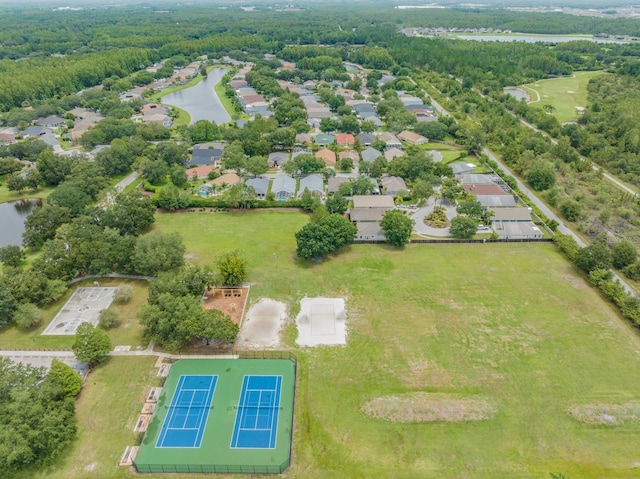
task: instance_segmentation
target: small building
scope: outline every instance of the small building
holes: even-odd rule
[[[345,133],[341,133],[343,134],[338,134],[336,137],[336,141],[339,146],[353,146],[355,143],[355,137],[351,134]]]
[[[405,130],[398,135],[398,139],[414,145],[420,145],[428,143],[428,139],[414,132],[409,131]]]
[[[67,123],[67,120],[58,116],[47,116],[49,117],[39,119],[34,122],[38,126],[44,126],[48,128],[56,128]]]
[[[383,176],[380,181],[382,186],[382,191],[384,195],[397,196],[401,192],[407,192],[408,190],[407,186],[405,182],[401,177],[393,176]]]
[[[470,163],[458,162],[448,164],[456,177],[461,177],[462,175],[470,173],[476,169],[476,165]]]
[[[337,177],[330,177],[328,180],[328,185],[327,190],[329,194],[334,194],[339,192],[339,188],[341,184],[346,183],[347,183],[351,180],[347,177],[339,177],[335,176]]]
[[[493,229],[501,239],[540,239],[544,236],[542,232],[533,222],[513,222],[495,221],[491,224]]]
[[[357,135],[357,138],[361,144],[362,145],[366,147],[370,146],[376,139],[374,136],[368,133],[361,133]]]
[[[477,201],[485,208],[492,210],[495,208],[514,208],[516,205],[516,201],[514,197],[510,195],[481,195],[476,197]]]
[[[245,182],[246,185],[252,187],[255,191],[258,199],[264,199],[268,191],[269,184],[269,180],[265,178],[252,178]]]
[[[356,224],[357,230],[356,239],[361,240],[384,240],[385,238],[381,228],[380,223],[385,213],[395,207],[392,196],[369,196],[357,195],[353,197],[353,208],[349,211],[350,220]]]
[[[323,179],[320,175],[312,174],[301,179],[298,193],[298,197],[301,197],[305,190],[309,190],[312,194],[321,197],[324,195],[324,183]]]
[[[186,172],[188,179],[191,179],[195,177],[199,179],[203,178],[207,178],[209,174],[215,169],[215,165],[203,165],[205,166],[200,166],[187,169]]]
[[[315,143],[320,146],[325,146],[330,145],[335,143],[335,136],[330,134],[321,133],[315,136]]]
[[[367,148],[361,152],[362,161],[367,162],[371,162],[375,161],[375,159],[379,158],[382,154],[381,152],[371,147]]]
[[[356,231],[355,241],[385,241],[386,238],[382,229],[379,222],[370,222],[362,221],[356,223],[357,233]]]
[[[288,162],[289,158],[289,152],[271,152],[268,157],[268,163],[270,168],[275,168],[283,166]]]
[[[42,136],[51,131],[42,126],[32,126],[27,128],[21,133],[24,138]]]
[[[271,190],[274,194],[277,201],[287,201],[295,195],[296,187],[296,183],[295,179],[288,175],[280,174],[275,176],[272,186]]]
[[[296,135],[295,140],[296,145],[311,145],[313,141],[313,135],[312,135],[308,133],[301,133]]]
[[[324,161],[326,167],[334,168],[336,164],[336,153],[331,150],[325,148],[316,152],[315,157]]]
[[[405,153],[401,150],[397,148],[392,148],[387,150],[383,153],[387,161],[389,161],[389,162],[398,157],[403,157]]]
[[[378,135],[378,140],[385,142],[387,148],[391,148],[395,147],[400,149],[402,148],[402,144],[400,140],[394,135],[393,134],[388,132],[385,132]]]

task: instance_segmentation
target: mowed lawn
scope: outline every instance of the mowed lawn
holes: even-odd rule
[[[590,79],[605,73],[599,70],[594,72],[577,72],[573,75],[568,77],[554,78],[540,81],[522,86],[531,96],[531,100],[528,104],[541,108],[544,104],[552,105],[555,109],[552,114],[561,122],[576,120],[579,115],[575,107],[587,107],[587,86]]]
[[[640,439],[640,424],[636,421],[616,426],[586,425],[572,418],[567,411],[571,406],[598,403],[623,403],[640,398],[640,341],[637,335],[550,244],[411,245],[401,250],[375,245],[357,245],[316,265],[296,261],[294,234],[308,219],[303,213],[265,211],[238,214],[190,213],[157,215],[154,231],[180,231],[193,262],[213,265],[218,254],[239,247],[250,261],[251,302],[264,296],[286,302],[293,310],[303,296],[345,297],[348,305],[348,346],[297,349],[292,342],[294,327],[289,324],[285,337],[299,356],[292,467],[284,474],[291,479],[324,478],[465,478],[474,479],[549,478],[551,473],[564,473],[569,479],[638,478],[637,444]],[[137,440],[131,429],[143,400],[141,390],[156,383],[153,359],[116,357],[89,377],[78,405],[82,432],[66,458],[41,474],[19,476],[40,479],[122,478],[134,476],[127,470],[114,467],[126,445]],[[409,392],[456,394],[463,398],[487,400],[496,411],[492,418],[477,422],[394,423],[368,417],[361,408],[373,398]],[[190,478],[194,475],[165,475],[169,478]],[[88,472],[84,468],[96,463],[95,470]]]

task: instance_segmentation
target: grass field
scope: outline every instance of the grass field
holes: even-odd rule
[[[541,80],[537,82],[520,86],[531,95],[531,100],[528,104],[542,108],[544,104],[552,105],[555,109],[552,114],[561,122],[576,120],[579,116],[576,107],[587,107],[587,86],[590,79],[605,73],[601,71],[594,72],[577,72],[573,75],[569,77],[554,78],[546,80]]]
[[[13,191],[8,190],[5,185],[0,185],[0,203],[15,201],[28,198],[45,198],[53,191],[54,187],[49,187],[38,189],[37,191],[27,190],[20,193]]]
[[[213,264],[218,254],[239,247],[249,259],[250,302],[264,296],[286,302],[295,314],[302,296],[345,296],[348,309],[348,346],[295,350],[299,360],[292,467],[285,473],[287,478],[387,478],[548,479],[551,472],[565,474],[569,479],[638,478],[637,442],[640,438],[640,420],[637,416],[619,426],[588,425],[571,418],[568,408],[597,403],[619,404],[640,399],[639,336],[550,244],[412,245],[400,250],[378,245],[357,245],[318,264],[296,261],[293,235],[307,220],[303,213],[268,211],[236,214],[194,213],[157,215],[155,231],[180,231],[194,263]],[[113,468],[125,447],[136,439],[131,431],[146,385],[155,385],[151,358],[113,358],[89,377],[79,402],[80,436],[63,461],[40,473],[19,476],[40,479],[116,479],[134,476],[128,470]],[[453,408],[465,401],[488,405],[487,420],[460,422],[391,422],[371,417],[362,411],[366,403],[393,395],[409,398],[429,397]],[[296,331],[290,322],[283,332],[284,341],[293,347]],[[189,478],[193,475],[166,475],[170,478]],[[95,470],[89,473],[84,468],[95,463]]]

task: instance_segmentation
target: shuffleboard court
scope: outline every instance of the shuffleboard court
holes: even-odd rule
[[[260,376],[248,375],[244,377],[239,401],[231,444],[231,448],[262,449],[272,449],[276,447],[276,436],[279,413],[282,376]]]
[[[196,448],[200,447],[204,430],[212,403],[218,376],[181,375],[179,380],[155,447],[162,448],[171,448],[178,447],[185,448],[192,447]]]

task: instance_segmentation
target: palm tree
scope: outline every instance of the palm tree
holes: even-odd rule
[[[544,104],[542,107],[542,108],[546,113],[550,115],[551,114],[555,111],[555,107],[553,105],[549,104]]]

